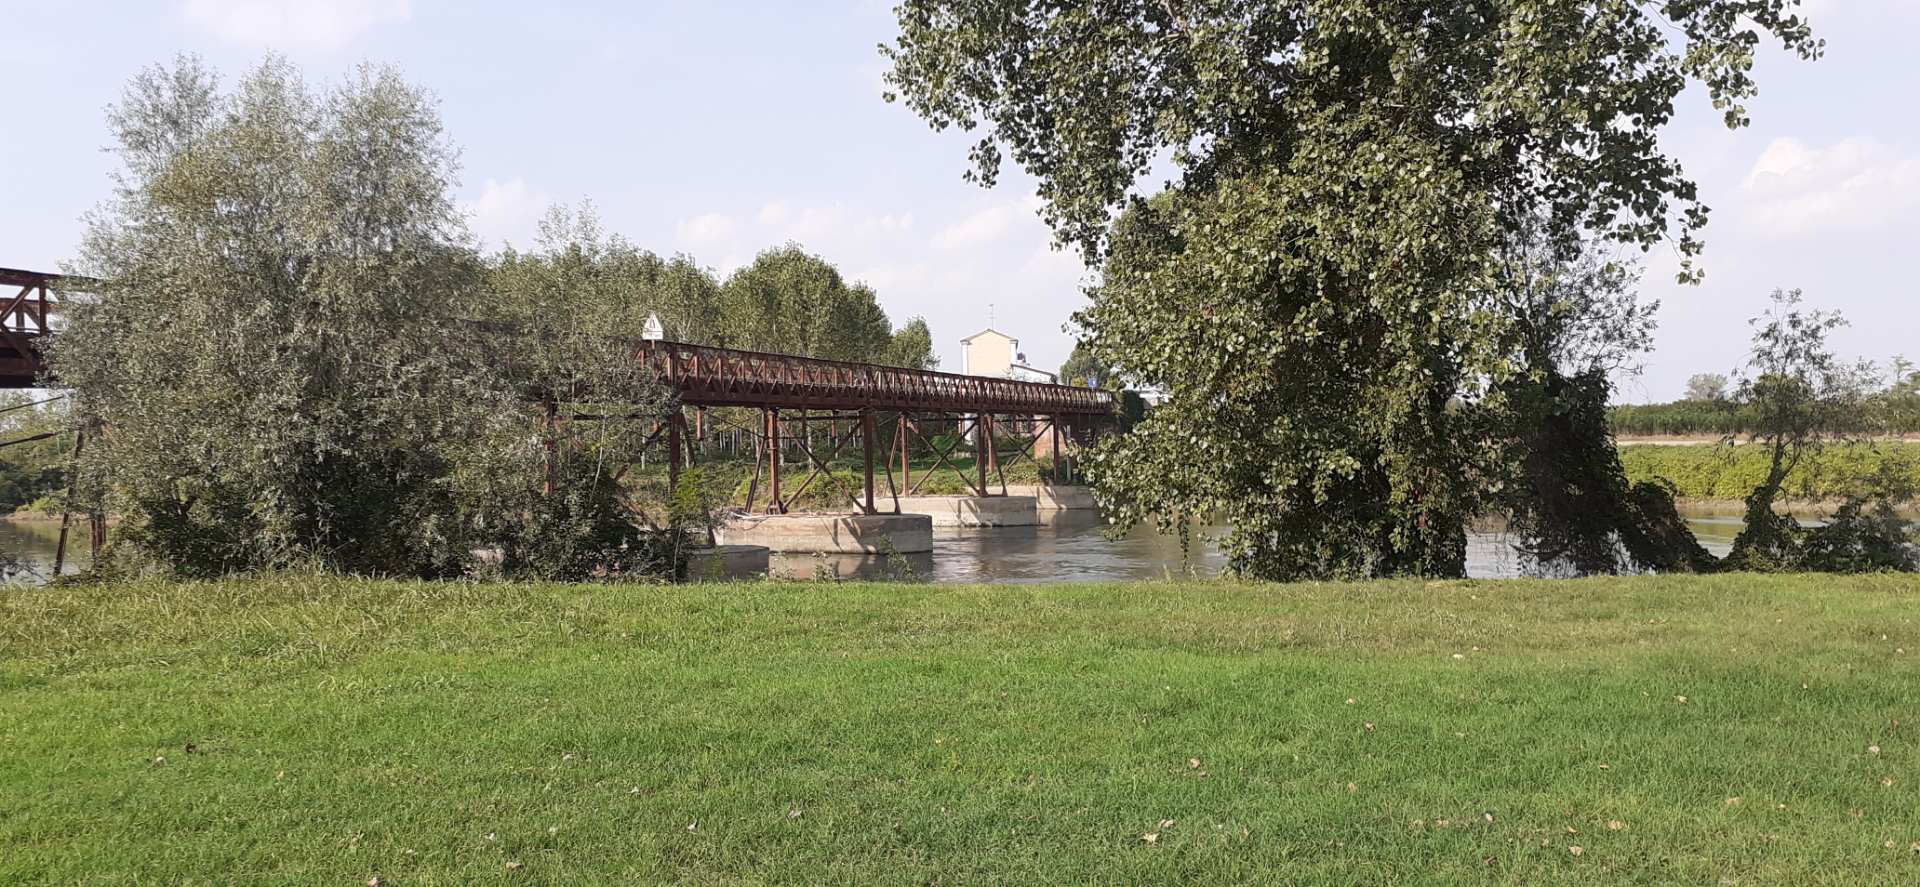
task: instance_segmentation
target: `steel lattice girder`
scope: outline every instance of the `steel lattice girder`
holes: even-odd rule
[[[735,406],[825,409],[981,412],[1011,415],[1107,415],[1114,411],[1112,394],[1094,389],[700,346],[654,340],[638,345],[635,356],[678,392],[683,404],[702,406]]]

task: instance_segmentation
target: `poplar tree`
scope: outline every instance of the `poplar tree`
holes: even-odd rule
[[[1502,383],[1526,367],[1516,319],[1499,307],[1499,252],[1522,220],[1543,219],[1549,247],[1571,257],[1590,238],[1641,248],[1670,242],[1682,258],[1682,279],[1695,280],[1707,207],[1658,138],[1683,90],[1697,82],[1731,128],[1746,125],[1754,52],[1765,39],[1809,59],[1822,51],[1792,0],[1504,0],[1498,3],[1397,0],[902,0],[888,79],[895,96],[934,126],[975,132],[970,177],[991,186],[1008,156],[1037,180],[1045,220],[1104,273],[1078,323],[1094,356],[1129,381],[1162,387],[1170,396],[1142,425],[1096,452],[1089,468],[1119,521],[1154,520],[1167,530],[1203,516],[1232,524],[1225,546],[1234,571],[1264,578],[1463,574],[1466,521],[1495,504],[1505,472]],[[1139,184],[1162,169],[1172,177],[1150,195]]]

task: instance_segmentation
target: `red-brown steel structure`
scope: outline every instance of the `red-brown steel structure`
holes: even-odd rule
[[[22,388],[32,386],[45,367],[34,342],[52,332],[50,321],[57,310],[49,291],[60,275],[0,267],[0,388]]]
[[[1023,457],[1034,459],[1041,439],[1050,439],[1056,481],[1071,477],[1071,463],[1062,464],[1063,438],[1088,440],[1115,408],[1112,394],[1093,389],[659,341],[638,341],[634,356],[677,394],[680,407],[760,409],[760,429],[744,429],[763,445],[749,491],[748,508],[757,500],[761,468],[767,472],[767,511],[787,511],[788,502],[802,495],[852,437],[860,437],[865,473],[864,495],[853,503],[861,510],[875,513],[875,449],[880,413],[891,413],[891,446],[883,464],[896,501],[900,491],[892,471],[897,452],[907,495],[920,489],[911,475],[910,442],[915,439],[978,495],[990,495],[989,471],[999,475],[1005,493],[1004,467]],[[46,366],[37,342],[54,333],[60,306],[54,296],[62,276],[0,267],[0,388],[28,388],[44,377]],[[669,452],[669,477],[675,480],[694,450],[683,410],[676,409],[662,426]],[[790,497],[781,490],[781,462],[796,448],[807,458],[809,473]],[[824,457],[813,452],[811,434],[791,434],[792,426],[827,421],[835,448]],[[954,441],[943,448],[921,429],[925,423],[952,424]],[[974,454],[974,472],[965,472],[952,463],[965,441]],[[1019,444],[1002,463],[1003,438]],[[841,422],[858,433],[839,434]]]

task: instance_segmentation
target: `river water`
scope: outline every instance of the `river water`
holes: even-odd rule
[[[1179,538],[1158,534],[1149,527],[1136,527],[1119,539],[1107,539],[1105,522],[1093,511],[1042,512],[1042,524],[1034,527],[935,529],[934,551],[930,554],[877,557],[775,555],[771,572],[780,578],[903,579],[959,583],[1025,583],[1159,579],[1218,576],[1226,560],[1204,536],[1223,532],[1223,527],[1210,528],[1183,551]],[[1509,536],[1496,532],[1475,532],[1468,537],[1468,575],[1477,578],[1506,578],[1520,575],[1523,564],[1513,550]],[[1739,515],[1705,513],[1685,515],[1700,542],[1716,555],[1725,555],[1743,523]]]
[[[1156,579],[1218,576],[1225,560],[1205,538],[1195,539],[1184,553],[1178,538],[1160,535],[1147,527],[1137,527],[1119,539],[1108,539],[1104,521],[1093,511],[1043,512],[1041,526],[935,530],[935,552],[919,555],[897,555],[889,558],[795,555],[775,556],[772,571],[780,578],[892,579],[942,582],[1019,583]],[[0,552],[25,564],[33,572],[14,581],[42,582],[51,572],[59,526],[53,521],[0,522]],[[1506,535],[1482,531],[1469,537],[1468,575],[1490,579],[1518,575],[1522,566]],[[1737,514],[1700,512],[1685,514],[1691,527],[1709,551],[1724,555],[1743,522]],[[77,524],[70,533],[67,574],[87,567],[85,526]]]

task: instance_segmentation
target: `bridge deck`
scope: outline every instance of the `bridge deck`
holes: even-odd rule
[[[1010,415],[1106,415],[1113,411],[1113,396],[1108,392],[1085,388],[773,354],[661,341],[642,343],[637,354],[664,381],[675,388],[684,404],[703,406],[744,406],[813,409],[876,409],[892,411],[983,412]]]

